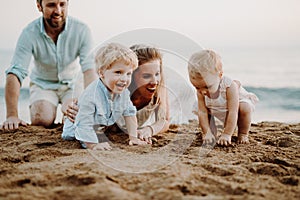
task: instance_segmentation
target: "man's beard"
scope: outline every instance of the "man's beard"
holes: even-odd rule
[[[63,21],[55,22],[55,24],[52,20],[52,18],[47,18],[49,19],[45,19],[47,23],[50,27],[55,28],[63,27],[63,25],[64,25],[66,20],[65,19],[64,17],[62,20]]]

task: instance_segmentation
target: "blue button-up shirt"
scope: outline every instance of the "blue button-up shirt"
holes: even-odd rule
[[[68,120],[65,121],[62,137],[65,139],[71,139],[75,136],[77,140],[85,142],[98,143],[98,139],[96,134],[97,130],[93,129],[98,125],[103,126],[109,126],[113,124],[122,116],[136,116],[136,108],[132,103],[130,99],[130,93],[127,89],[120,94],[115,94],[114,100],[112,98],[112,94],[103,83],[100,79],[97,79],[88,86],[84,91],[80,97],[78,102],[79,110],[76,116],[75,123],[73,124]]]
[[[21,83],[28,74],[29,72],[29,67],[32,55],[34,59],[34,65],[31,71],[30,78],[33,83],[45,89],[57,89],[66,84],[71,86],[77,74],[80,70],[80,64],[82,72],[94,68],[94,62],[91,54],[92,44],[92,39],[90,30],[85,24],[72,17],[67,17],[65,27],[58,37],[56,45],[53,40],[46,33],[43,21],[43,17],[41,17],[30,23],[22,32],[18,40],[14,55],[10,67],[6,70],[6,74],[11,73],[15,74]]]

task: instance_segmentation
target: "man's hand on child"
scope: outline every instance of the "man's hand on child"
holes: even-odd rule
[[[77,99],[73,99],[68,101],[63,104],[62,103],[62,107],[61,109],[64,114],[70,121],[74,123],[75,119],[79,109],[78,105],[78,101]]]
[[[223,133],[222,133],[217,142],[217,144],[224,146],[231,145],[231,135]]]

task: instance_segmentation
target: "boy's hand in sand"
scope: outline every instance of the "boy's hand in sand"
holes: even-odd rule
[[[92,143],[84,142],[84,143],[88,149],[95,150],[111,150],[112,148],[108,142],[98,143]]]
[[[129,140],[130,138],[129,145],[144,145],[149,144],[145,141],[143,141],[137,138],[138,137],[133,137],[131,136],[130,135]]]
[[[217,144],[224,146],[231,145],[231,135],[224,133],[222,133],[217,142]]]
[[[0,129],[9,130],[14,130],[19,128],[19,126],[27,126],[27,123],[26,122],[22,120],[17,117],[11,116],[13,117],[9,117],[3,122],[4,123],[0,125]]]
[[[64,104],[63,102],[61,109],[64,114],[70,121],[74,123],[75,119],[79,109],[78,104],[78,99],[70,99],[70,100],[65,102]]]
[[[206,134],[202,136],[203,141],[203,145],[204,144],[207,145],[205,144],[210,144],[214,143],[216,139],[214,135],[210,132],[206,133]]]
[[[249,144],[249,141],[248,134],[238,134],[238,143],[241,144]]]

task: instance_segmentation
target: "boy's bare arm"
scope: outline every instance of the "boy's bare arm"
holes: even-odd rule
[[[125,122],[129,137],[130,141],[129,142],[130,145],[143,145],[148,143],[144,141],[138,139],[137,130],[137,120],[136,116],[124,116]]]
[[[130,140],[132,138],[137,138],[137,120],[136,116],[126,116],[124,117],[127,130]]]

